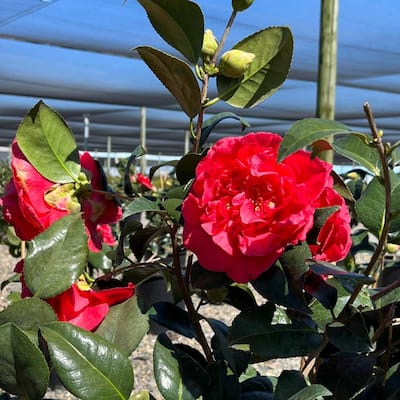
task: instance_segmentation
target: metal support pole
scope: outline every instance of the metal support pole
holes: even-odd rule
[[[112,140],[111,136],[107,136],[107,153],[106,168],[108,173],[110,172],[111,166],[111,156],[112,144]]]
[[[337,34],[338,18],[339,0],[321,0],[320,31],[319,63],[318,76],[317,103],[316,116],[320,118],[331,119],[335,118],[336,83],[337,69]],[[318,155],[328,161],[333,162],[333,153],[330,151]]]
[[[88,148],[88,144],[90,129],[90,122],[88,113],[83,115],[84,123],[84,150],[86,151]]]
[[[147,152],[146,147],[146,107],[142,107],[141,110],[141,115],[140,136],[140,144]],[[145,173],[146,171],[146,157],[145,155],[140,158],[140,169],[141,173]]]

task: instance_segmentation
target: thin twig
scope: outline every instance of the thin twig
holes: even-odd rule
[[[375,123],[370,105],[366,102],[363,107],[367,117],[373,139],[373,143],[377,149],[382,166],[382,171],[385,193],[385,199],[384,220],[381,234],[378,241],[378,244],[364,272],[365,277],[366,276],[370,275],[376,264],[383,255],[389,229],[390,220],[391,198],[391,184],[389,167],[387,161],[385,148],[377,129]],[[347,304],[352,304],[362,289],[363,284],[360,283],[354,290]]]
[[[185,283],[185,280],[182,274],[178,246],[177,242],[176,237],[177,230],[175,226],[171,226],[170,233],[171,238],[173,253],[173,265],[178,284],[182,292],[183,299],[185,303],[188,312],[190,316],[196,333],[196,337],[203,350],[208,363],[211,364],[214,362],[214,358],[206,337],[201,326],[200,321],[202,318],[197,312],[192,301],[188,288]]]

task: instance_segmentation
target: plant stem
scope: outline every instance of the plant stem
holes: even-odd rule
[[[209,81],[210,77],[208,73],[204,72],[202,81],[203,81],[201,92],[201,108],[199,111],[196,127],[195,137],[193,141],[192,151],[196,153],[199,151],[199,146],[203,121],[204,119],[205,109],[212,104],[208,103],[206,108],[205,106],[208,94]],[[215,65],[218,57],[225,43],[230,31],[237,13],[236,11],[233,11],[228,21],[224,31],[222,37],[214,54],[210,62],[210,65]]]
[[[377,246],[364,272],[366,276],[370,275],[379,259],[383,258],[384,248],[387,240],[387,236],[389,231],[391,203],[391,186],[389,166],[387,161],[385,148],[377,129],[375,123],[370,105],[368,103],[364,103],[363,108],[366,114],[373,138],[373,143],[377,149],[382,166],[382,171],[385,193],[385,199],[384,220],[383,225]],[[362,288],[363,284],[359,284],[354,290],[347,304],[352,304],[358,295]]]
[[[182,292],[183,299],[185,303],[188,312],[191,318],[196,334],[197,340],[201,346],[208,363],[211,364],[214,362],[214,358],[206,337],[201,326],[200,321],[202,319],[196,310],[192,301],[189,289],[182,274],[178,246],[176,238],[177,232],[177,227],[175,226],[171,226],[170,233],[172,245],[173,253],[173,266],[176,278],[179,286]]]

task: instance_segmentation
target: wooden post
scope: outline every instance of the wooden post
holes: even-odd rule
[[[318,82],[317,93],[317,105],[316,116],[320,118],[331,119],[335,118],[336,79],[337,71],[337,33],[339,0],[321,0],[320,33]],[[333,151],[325,151],[317,155],[321,158],[333,163]]]

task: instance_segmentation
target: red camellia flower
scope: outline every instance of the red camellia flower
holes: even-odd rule
[[[326,187],[314,206],[317,208],[339,206],[340,208],[331,215],[328,218],[320,230],[315,244],[310,244],[310,248],[314,259],[322,261],[332,262],[335,261],[342,260],[348,253],[352,244],[350,234],[350,222],[351,218],[347,207],[342,197],[330,187]]]
[[[45,300],[50,304],[57,315],[59,321],[65,321],[90,331],[95,330],[105,317],[109,311],[109,307],[116,304],[124,301],[134,295],[135,288],[132,282],[126,287],[119,287],[97,291],[89,288],[85,290],[80,289],[78,283],[74,283],[69,289],[55,297]]]
[[[97,162],[87,153],[81,154],[81,164],[91,177],[91,190],[85,192],[79,200],[75,195],[74,183],[60,184],[47,180],[30,164],[20,149],[15,139],[12,145],[11,167],[13,176],[7,186],[3,201],[3,215],[5,220],[14,226],[17,236],[23,240],[30,240],[46,229],[57,220],[69,214],[82,211],[86,229],[88,233],[88,245],[90,250],[97,251],[101,249],[104,239],[110,244],[110,228],[103,228],[105,224],[116,223],[122,216],[122,211],[118,204],[105,192],[105,185],[102,179],[101,170]]]
[[[189,194],[183,203],[182,212],[185,221],[183,235],[185,246],[196,254],[201,265],[208,270],[224,272],[234,281],[243,283],[253,280],[273,265],[288,245],[304,241],[313,225],[315,208],[322,203],[321,196],[326,188],[332,188],[331,165],[317,158],[311,158],[310,153],[302,150],[292,154],[281,162],[277,161],[278,149],[282,139],[278,134],[260,132],[238,137],[229,137],[219,140],[199,163],[196,169],[196,178]],[[328,249],[323,246],[326,254]]]

